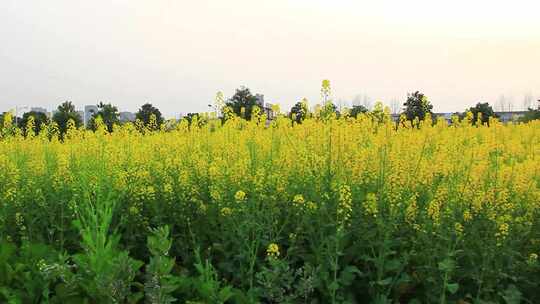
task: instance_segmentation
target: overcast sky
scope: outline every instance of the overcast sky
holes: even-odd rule
[[[404,100],[408,91],[421,90],[431,99],[436,112],[459,111],[480,101],[494,103],[502,93],[514,104],[514,110],[522,107],[524,94],[529,93],[540,99],[540,5],[538,1],[456,0],[450,1],[416,0],[401,1],[321,0],[91,0],[0,0],[0,112],[21,105],[52,107],[65,100],[72,100],[78,107],[103,101],[118,105],[121,110],[135,111],[147,100],[160,108],[168,117],[187,112],[206,111],[216,92],[221,90],[228,98],[240,84],[247,86],[255,93],[263,93],[267,102],[278,103],[286,109],[305,96],[312,105],[320,101],[320,86],[322,79],[331,79],[334,100],[350,101],[359,93],[389,104],[394,99]]]

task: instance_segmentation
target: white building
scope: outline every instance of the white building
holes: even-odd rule
[[[31,107],[30,111],[32,112],[41,113],[47,114],[47,110],[45,108],[41,107]]]
[[[119,119],[122,123],[135,121],[136,116],[134,113],[125,111],[119,113]]]
[[[95,105],[85,105],[82,118],[83,122],[84,122],[84,126],[87,126],[88,124],[88,123],[93,116],[95,114],[99,111],[98,107]]]

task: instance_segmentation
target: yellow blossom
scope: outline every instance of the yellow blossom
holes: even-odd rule
[[[275,258],[279,257],[280,253],[279,247],[276,243],[272,243],[268,245],[266,252],[267,252],[267,256],[271,258]]]
[[[236,201],[239,202],[244,201],[246,197],[246,193],[241,190],[239,190],[235,193],[235,197],[234,195]]]

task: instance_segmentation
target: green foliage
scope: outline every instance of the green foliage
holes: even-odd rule
[[[208,123],[208,119],[207,116],[203,115],[201,115],[198,113],[189,113],[182,118],[187,121],[189,125],[195,124],[193,125],[200,127]]]
[[[174,303],[176,300],[172,295],[175,290],[180,286],[178,278],[174,277],[171,273],[175,264],[175,259],[169,256],[172,243],[170,238],[168,225],[157,229],[152,229],[151,233],[148,237],[147,245],[151,255],[150,260],[146,267],[144,290],[147,303],[158,304]]]
[[[81,288],[87,296],[97,302],[111,303],[126,302],[135,302],[138,298],[142,297],[142,293],[132,293],[135,277],[143,263],[129,257],[128,252],[118,249],[120,236],[111,231],[111,227],[115,205],[115,198],[110,191],[109,185],[103,183],[95,189],[90,188],[83,192],[82,202],[78,207],[78,217],[74,224],[79,231],[82,238],[81,242],[84,252],[75,255],[74,260],[78,267],[84,271],[79,272]]]
[[[309,265],[295,270],[291,267],[287,261],[280,259],[270,258],[268,261],[269,266],[263,266],[261,270],[256,275],[258,285],[257,292],[261,300],[266,303],[306,303],[314,291],[317,283],[317,270]]]
[[[524,115],[524,116],[519,119],[519,121],[525,123],[535,120],[540,120],[540,107],[536,109],[530,108],[528,110]]]
[[[17,127],[15,122],[16,120],[14,116],[9,112],[5,112],[0,115],[0,137],[4,137],[2,138],[13,136],[17,133]]]
[[[197,301],[201,301],[203,303],[225,303],[235,294],[230,286],[222,286],[222,282],[220,280],[217,272],[208,259],[203,261],[198,250],[195,250],[195,268],[199,275],[193,279],[192,284],[194,291],[197,296]]]
[[[236,91],[234,95],[227,101],[225,105],[231,108],[234,114],[247,120],[251,120],[253,112],[255,107],[259,107],[257,96],[256,96],[251,93],[249,88],[245,87],[239,87]]]
[[[320,114],[321,119],[326,120],[328,120],[332,118],[338,118],[340,113],[339,113],[335,104],[330,101],[329,101],[325,103],[322,108]]]
[[[467,110],[473,114],[473,115],[471,123],[475,125],[479,122],[482,124],[489,124],[489,120],[492,116],[493,117],[497,118],[497,116],[493,110],[493,108],[488,104],[490,103],[477,103],[475,107],[471,107],[471,108]]]
[[[67,101],[58,106],[57,111],[53,115],[52,119],[57,125],[59,130],[62,135],[66,133],[68,128],[68,123],[70,120],[74,122],[74,126],[77,128],[82,125],[82,119],[76,111],[74,106],[71,101]]]
[[[404,104],[403,114],[405,114],[407,120],[412,122],[416,119],[423,121],[428,113],[433,115],[432,111],[433,107],[426,96],[418,91],[408,94],[407,100]]]
[[[350,116],[355,118],[359,116],[357,115],[364,114],[365,114],[369,112],[369,109],[362,105],[355,105],[351,108],[350,112]]]
[[[307,103],[307,100],[303,99],[302,101],[296,103],[291,109],[289,115],[290,118],[297,123],[300,123],[308,117],[309,111]]]
[[[140,108],[136,114],[136,119],[142,122],[145,127],[154,130],[158,130],[162,124],[164,120],[160,111],[160,110],[155,107],[150,103],[146,103]]]
[[[31,111],[23,114],[22,118],[20,119],[18,123],[18,127],[24,130],[25,134],[28,134],[30,131],[36,134],[41,132],[42,128],[46,127],[49,123],[49,119],[46,114],[42,112],[37,112]],[[27,128],[30,117],[34,118],[33,119],[33,126],[34,126],[32,130],[27,130]]]
[[[0,303],[37,303],[48,298],[50,291],[48,288],[49,283],[46,277],[42,275],[42,266],[45,262],[54,260],[56,253],[54,249],[44,244],[36,243],[24,243],[19,248],[11,242],[7,241],[0,241]]]
[[[88,128],[94,131],[97,129],[96,118],[99,117],[101,118],[108,132],[113,132],[113,125],[117,125],[120,123],[119,116],[119,112],[117,107],[110,104],[105,104],[101,102],[97,105],[99,111],[93,115],[88,124]]]

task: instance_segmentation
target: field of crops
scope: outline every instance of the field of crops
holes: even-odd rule
[[[298,125],[283,116],[269,124],[256,118],[249,122],[234,118],[223,124],[214,119],[198,128],[184,121],[170,130],[139,132],[133,125],[124,126],[109,134],[100,128],[96,133],[71,128],[61,142],[45,130],[36,136],[6,135],[0,140],[0,303],[144,303],[330,303],[540,303],[540,122],[505,125],[492,121],[490,126],[476,127],[465,121],[449,126],[446,122],[399,128],[387,118],[380,121],[366,114],[356,118],[309,119]]]

